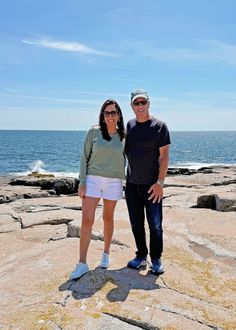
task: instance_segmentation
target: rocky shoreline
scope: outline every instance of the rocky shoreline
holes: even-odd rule
[[[135,249],[124,198],[118,203],[115,216],[115,231],[111,251],[111,266],[106,270],[98,268],[103,246],[103,238],[102,207],[98,206],[88,258],[91,271],[76,282],[68,282],[68,276],[77,261],[81,220],[81,201],[77,196],[78,180],[69,178],[0,176],[0,287],[1,291],[0,312],[0,329],[163,329],[236,329],[236,323],[236,242],[236,166],[216,166],[197,170],[179,169],[169,169],[165,184],[164,209],[164,250],[163,259],[166,271],[162,276],[156,277],[147,270],[138,271],[126,268],[127,261],[134,256]]]

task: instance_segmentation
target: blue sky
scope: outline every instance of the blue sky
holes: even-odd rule
[[[130,106],[130,92],[137,88],[144,88],[149,92],[151,103],[150,113],[165,121],[171,130],[236,130],[236,0],[147,0],[146,2],[138,0],[115,1],[107,0],[91,1],[69,0],[2,0],[0,4],[0,129],[23,129],[86,130],[98,121],[98,113],[103,102],[108,98],[115,98],[122,108],[125,122],[134,116]]]

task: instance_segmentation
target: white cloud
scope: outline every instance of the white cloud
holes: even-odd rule
[[[138,48],[140,53],[140,48],[145,50],[141,52],[142,56],[148,57],[154,60],[165,62],[177,62],[190,63],[194,62],[217,63],[225,63],[231,65],[236,65],[236,44],[232,44],[215,40],[197,40],[195,47],[173,48],[174,47],[166,48],[154,48],[145,42],[145,47],[140,47],[140,43],[136,44],[135,42],[133,45],[134,48]]]
[[[56,41],[50,40],[48,39],[30,40],[23,39],[22,42],[26,44],[38,47],[54,49],[62,51],[72,52],[76,52],[86,54],[102,56],[113,57],[118,57],[121,55],[114,53],[101,51],[96,49],[91,48],[81,43],[76,42]]]
[[[54,104],[61,103],[65,103],[65,104],[69,103],[74,104],[72,103],[79,104],[95,104],[98,102],[95,100],[87,99],[83,99],[63,98],[53,97],[41,96],[13,94],[8,94],[0,93],[0,96],[3,98],[7,98],[8,100],[13,99],[21,99],[35,101],[33,100],[38,101],[53,102]]]
[[[210,40],[208,41],[202,42],[205,43],[207,47],[208,45],[209,52],[212,56],[213,58],[213,54],[214,54],[217,61],[222,62],[226,62],[229,64],[236,65],[236,45],[216,40]]]
[[[5,88],[6,91],[10,93],[18,94],[20,92],[16,90],[11,88]]]

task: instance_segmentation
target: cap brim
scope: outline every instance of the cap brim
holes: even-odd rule
[[[132,102],[138,98],[143,98],[148,100],[149,99],[147,95],[143,94],[139,94],[135,95],[132,99]]]

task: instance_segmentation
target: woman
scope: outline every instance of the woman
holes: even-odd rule
[[[83,152],[81,157],[80,168],[80,182],[78,194],[82,200],[82,224],[80,232],[80,255],[79,262],[70,276],[70,279],[77,279],[89,271],[88,265],[86,261],[88,248],[91,238],[92,227],[94,222],[96,208],[100,199],[103,198],[104,241],[104,251],[101,258],[100,267],[105,268],[109,267],[109,251],[114,229],[114,212],[117,201],[123,197],[123,188],[122,181],[125,177],[124,139],[125,132],[122,112],[117,102],[113,100],[108,100],[102,105],[99,118],[99,127],[94,127],[90,129],[85,139]]]

